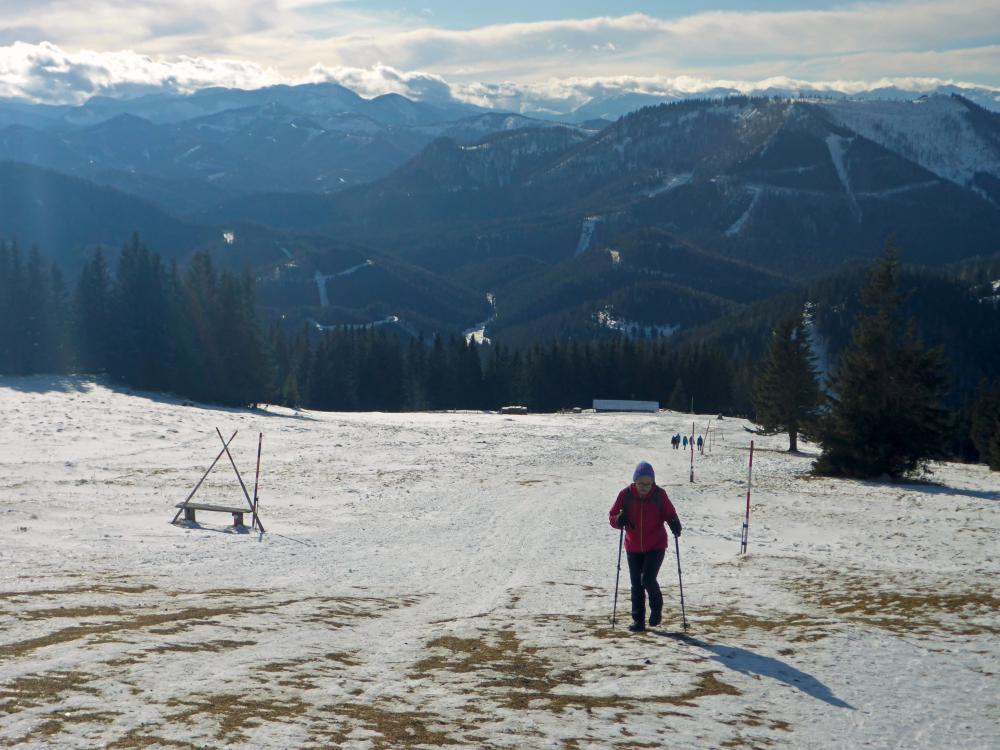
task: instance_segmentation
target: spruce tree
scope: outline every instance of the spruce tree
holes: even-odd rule
[[[98,249],[92,259],[85,263],[78,279],[73,305],[74,319],[74,338],[77,368],[88,373],[102,373],[108,370],[111,350],[111,281],[107,264],[102,251]]]
[[[970,429],[972,441],[979,456],[979,460],[994,469],[1000,469],[1000,454],[995,447],[1000,439],[1000,380],[990,384],[985,382],[981,384],[977,398],[973,404]]]
[[[986,460],[991,470],[1000,471],[1000,415],[994,420],[993,433],[987,447]]]
[[[772,336],[766,360],[755,383],[753,401],[760,432],[764,434],[789,433],[789,452],[797,452],[798,433],[809,430],[817,418],[820,401],[820,393],[804,315],[800,312],[780,320]]]
[[[897,290],[899,264],[897,248],[890,242],[883,257],[874,264],[860,301],[871,311],[859,315],[849,344],[842,355],[831,380],[830,411],[820,423],[819,438],[823,451],[813,468],[818,474],[867,478],[884,475],[899,478],[925,465],[929,459],[939,457],[947,425],[947,413],[941,405],[946,383],[942,352],[924,348],[912,328],[903,333],[899,313],[901,297]]]
[[[112,318],[115,330],[111,374],[131,386],[144,389],[161,390],[168,386],[168,372],[165,366],[169,343],[167,336],[169,307],[165,292],[165,277],[159,256],[142,244],[137,234],[124,248],[120,257],[113,292]]]
[[[690,400],[682,379],[678,377],[668,399],[668,408],[674,411],[687,412],[690,407]]]

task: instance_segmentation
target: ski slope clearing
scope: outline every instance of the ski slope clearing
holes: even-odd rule
[[[899,485],[807,478],[811,456],[785,454],[785,437],[757,438],[748,556],[738,557],[750,436],[743,421],[671,413],[502,416],[493,414],[347,414],[229,410],[114,390],[82,379],[0,378],[0,672],[0,748],[382,748],[899,747],[995,748],[1000,707],[1000,486],[985,467],[941,464],[930,482]],[[620,592],[618,628],[609,628],[618,540],[606,513],[639,459],[651,460],[682,519],[681,559],[690,633],[682,634],[673,546],[659,575],[665,600],[664,626],[642,634],[627,634],[627,587]],[[197,527],[171,526],[168,521],[220,449],[214,428],[239,432],[232,451],[251,492],[258,431],[264,432],[260,512],[267,534],[236,533],[225,514],[199,513]],[[669,448],[669,435],[692,428],[716,430],[711,452],[695,459],[695,483],[688,483],[689,454]],[[218,465],[197,495],[202,502],[237,503],[243,496],[229,465]]]

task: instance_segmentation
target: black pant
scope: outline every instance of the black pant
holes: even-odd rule
[[[627,556],[631,585],[631,600],[633,621],[645,624],[645,595],[648,591],[651,612],[657,615],[662,614],[662,595],[656,579],[660,568],[665,556],[665,549],[661,549],[642,553],[627,552]]]

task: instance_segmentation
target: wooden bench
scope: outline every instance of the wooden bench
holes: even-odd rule
[[[233,515],[233,525],[238,528],[244,526],[244,522],[243,517],[245,513],[252,513],[248,506],[234,507],[200,503],[179,503],[174,507],[184,510],[184,521],[196,522],[195,511],[198,510],[229,513]]]

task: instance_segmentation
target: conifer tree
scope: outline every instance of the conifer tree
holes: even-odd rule
[[[1000,380],[990,384],[984,382],[980,387],[978,395],[973,404],[970,429],[972,441],[979,456],[980,461],[988,464],[991,469],[1000,469],[1000,450],[997,449],[1000,444]]]
[[[904,333],[898,315],[901,298],[897,290],[898,250],[890,241],[883,256],[874,266],[860,300],[870,311],[859,316],[849,344],[843,353],[831,380],[831,409],[820,423],[819,438],[823,451],[813,468],[820,474],[869,478],[884,475],[897,479],[926,464],[928,460],[939,456],[948,417],[941,404],[946,384],[941,351],[925,349],[911,328]]]
[[[48,335],[48,359],[46,363],[46,369],[51,372],[64,373],[70,369],[72,358],[69,339],[72,322],[71,305],[63,275],[59,268],[54,263],[50,265],[49,280],[48,312],[47,317],[49,326]]]
[[[26,358],[26,339],[24,335],[24,296],[25,292],[24,271],[17,242],[8,244],[0,244],[0,373],[11,374],[24,374]]]
[[[112,317],[115,331],[111,373],[132,387],[159,390],[168,386],[167,370],[164,366],[164,356],[168,350],[167,327],[168,304],[165,292],[164,275],[159,256],[151,252],[135,234],[122,251],[113,289]]]
[[[686,412],[690,407],[690,401],[687,391],[681,378],[677,378],[673,388],[668,399],[668,408],[675,411]]]
[[[107,264],[102,251],[98,249],[93,258],[85,263],[78,279],[73,305],[74,335],[77,367],[84,372],[97,374],[108,370],[111,346],[111,322],[110,309],[111,281]]]
[[[986,459],[990,469],[996,471],[1000,471],[1000,415],[998,415],[994,422],[992,435],[987,446]]]
[[[820,401],[820,393],[804,315],[800,313],[781,319],[772,335],[767,356],[754,388],[754,403],[757,423],[762,434],[789,433],[789,452],[798,451],[798,435],[812,426],[817,418]]]

